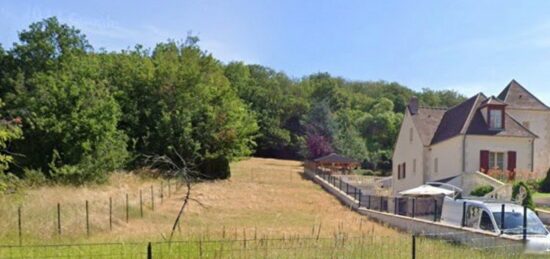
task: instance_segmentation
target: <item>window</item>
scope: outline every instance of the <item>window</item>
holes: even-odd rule
[[[435,158],[434,161],[434,172],[437,173],[438,173],[438,158]]]
[[[413,159],[413,173],[416,174],[416,159]]]
[[[398,177],[397,175],[399,181],[400,178],[401,180],[401,164],[398,164]]]
[[[491,219],[490,215],[485,211],[482,212],[479,228],[482,230],[494,232],[494,226]]]
[[[489,112],[489,125],[491,129],[500,129],[504,128],[502,126],[503,110],[497,109],[490,109]]]
[[[530,123],[528,121],[524,121],[523,123],[522,121],[522,125],[527,129],[530,129]]]
[[[490,169],[494,169],[503,170],[504,168],[504,152],[490,152],[489,155],[489,167]]]
[[[410,128],[409,133],[409,141],[412,142],[413,140],[413,128]]]

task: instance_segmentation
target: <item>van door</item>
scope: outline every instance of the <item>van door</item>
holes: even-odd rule
[[[494,227],[493,221],[490,214],[485,210],[483,210],[481,214],[480,220],[479,223],[479,229],[491,232],[496,232],[495,225]]]

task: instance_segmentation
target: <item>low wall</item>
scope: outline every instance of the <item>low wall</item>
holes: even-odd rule
[[[363,207],[358,207],[358,202],[354,197],[350,196],[336,188],[307,168],[304,173],[316,183],[322,186],[325,190],[338,198],[343,203],[359,213],[377,221],[382,222],[390,226],[409,233],[420,234],[430,236],[457,241],[474,245],[485,246],[489,244],[487,242],[499,243],[497,245],[518,245],[522,244],[522,239],[513,237],[503,236],[475,229],[459,227],[439,222],[435,222],[418,218],[413,218],[380,211],[370,210]],[[484,240],[484,242],[478,242],[475,240]]]

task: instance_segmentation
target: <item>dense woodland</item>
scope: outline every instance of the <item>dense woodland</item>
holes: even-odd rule
[[[141,47],[113,52],[94,49],[81,31],[69,25],[63,24],[53,17],[34,23],[19,33],[19,40],[8,49],[0,48],[0,151],[0,175],[5,182],[15,178],[42,178],[61,183],[79,184],[106,181],[109,172],[120,169],[131,169],[146,165],[146,156],[155,155],[180,156],[201,171],[206,178],[225,178],[229,176],[228,162],[249,155],[268,157],[298,159],[314,158],[332,152],[338,152],[362,161],[362,167],[377,170],[388,170],[391,166],[391,151],[409,98],[415,95],[427,106],[452,106],[465,98],[454,91],[435,91],[426,89],[416,92],[397,83],[381,81],[351,81],[322,72],[296,79],[267,67],[236,62],[224,64],[202,48],[196,37],[188,37],[184,42],[170,41],[159,43],[152,49]]]

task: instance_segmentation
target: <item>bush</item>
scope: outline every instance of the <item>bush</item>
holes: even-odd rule
[[[515,183],[512,190],[512,199],[516,200],[520,190],[523,186],[526,192],[525,198],[521,201],[520,201],[522,206],[525,206],[532,210],[536,209],[535,208],[531,193],[531,191],[526,183],[522,181]]]
[[[32,187],[36,187],[44,185],[47,181],[46,177],[42,171],[38,169],[34,169],[24,168],[23,171],[24,181],[27,186]]]
[[[21,181],[18,177],[10,173],[4,174],[5,173],[0,173],[0,194],[13,193],[14,193],[21,189],[22,186]]]
[[[207,179],[228,179],[231,175],[230,171],[229,160],[224,157],[219,157],[215,158],[210,158],[204,160],[199,168],[201,174],[200,177]]]
[[[483,185],[477,187],[469,193],[471,194],[469,195],[480,197],[484,196],[494,190],[494,187],[489,185]]]
[[[550,193],[550,168],[547,172],[546,176],[544,179],[543,178],[539,184],[538,189],[539,192],[548,193]]]

